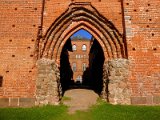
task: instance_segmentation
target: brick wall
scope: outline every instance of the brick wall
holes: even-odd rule
[[[72,45],[76,45],[76,49],[77,48],[75,51],[71,52],[69,52],[69,60],[72,68],[73,74],[73,80],[76,82],[77,77],[79,76],[83,77],[84,73],[83,68],[82,70],[82,66],[85,62],[86,66],[86,68],[89,67],[89,58],[90,46],[91,48],[90,44],[90,40],[82,40],[74,39],[76,40],[72,40]],[[76,71],[74,72],[73,70],[73,66],[74,62],[76,65]],[[83,45],[86,45],[86,51],[83,51],[82,48]]]
[[[33,98],[35,93],[35,69],[34,56],[35,42],[37,38],[37,29],[40,24],[41,18],[41,1],[31,0],[1,0],[0,3],[0,28],[1,26],[0,33],[0,76],[3,76],[3,83],[1,88],[0,89],[0,98],[4,98],[8,99],[6,101],[10,100],[7,98],[16,98],[16,106],[17,104],[21,105],[18,102],[18,98]],[[6,100],[1,100],[4,101]]]
[[[160,1],[158,0],[149,1],[147,0],[125,0],[124,3],[124,14],[126,26],[126,34],[128,46],[128,52],[130,63],[131,61],[130,68],[131,74],[130,76],[130,80],[132,92],[132,98],[133,96],[132,103],[133,103],[145,104],[160,103],[160,91]]]
[[[55,0],[45,0],[45,4],[43,14],[43,24],[41,24],[42,20],[42,16],[43,0],[1,0],[0,3],[0,47],[0,76],[3,80],[2,87],[0,87],[0,98],[4,99],[1,101],[11,101],[11,98],[16,98],[16,105],[19,105],[19,98],[34,98],[35,93],[36,69],[34,54],[38,30],[38,27],[42,25],[42,35],[44,35],[53,22],[66,10],[71,2],[89,2],[105,17],[114,24],[114,26],[118,29],[120,33],[125,35],[126,30],[126,37],[128,52],[128,58],[130,62],[130,86],[132,94],[132,104],[160,104],[160,36],[160,0],[154,0],[151,1],[147,0],[123,0],[123,5],[120,0]],[[125,21],[123,21],[123,13],[124,15]],[[27,99],[23,101],[27,103]]]
[[[117,0],[63,0],[59,1],[55,0],[47,0],[45,4],[44,15],[44,20],[43,33],[45,34],[47,30],[51,25],[55,19],[59,17],[66,9],[67,11],[68,6],[73,2],[91,2],[92,4],[101,14],[114,23],[117,28],[122,34],[123,29],[122,24],[122,14],[121,5],[121,1]]]

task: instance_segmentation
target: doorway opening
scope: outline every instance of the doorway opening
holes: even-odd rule
[[[70,4],[68,8],[55,20],[46,32],[44,36],[42,36],[42,31],[43,30],[39,29],[37,41],[37,51],[36,53],[38,61],[37,62],[38,74],[36,84],[36,98],[38,104],[45,104],[46,102],[51,103],[55,103],[60,100],[64,92],[72,86],[76,86],[80,87],[85,86],[96,91],[99,95],[102,94],[103,98],[111,103],[115,104],[120,103],[130,103],[130,92],[128,82],[129,69],[129,65],[127,49],[127,45],[124,32],[119,30],[112,22],[109,18],[107,18],[100,13],[98,11],[91,3],[76,2]],[[86,44],[74,44],[73,41],[74,38],[82,39],[85,37],[78,35],[80,30],[86,30],[90,32],[91,38],[88,40],[90,44],[89,48]],[[73,58],[75,61],[71,62],[71,54],[79,51],[80,48],[81,53],[86,53],[87,50],[89,50],[87,55],[83,54],[75,54]],[[88,63],[83,61],[84,58],[87,58]],[[82,70],[81,73],[78,73],[79,70]],[[81,63],[77,63],[77,61],[81,61]],[[75,40],[76,42],[79,40]],[[77,72],[77,76],[75,73]]]
[[[61,53],[60,60],[60,80],[62,88],[62,95],[64,94],[66,90],[71,89],[81,88],[86,89],[91,89],[95,91],[98,95],[100,95],[103,89],[103,69],[104,59],[105,61],[104,53],[101,46],[95,38],[87,31],[83,29],[80,29],[71,36],[64,45]]]

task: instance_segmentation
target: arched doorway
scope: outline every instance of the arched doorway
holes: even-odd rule
[[[83,31],[83,34],[73,37],[72,38],[73,35],[67,40],[63,47],[60,57],[60,78],[62,89],[63,94],[67,89],[80,88],[90,89],[94,90],[100,97],[103,89],[103,67],[105,59],[104,54],[104,52],[101,46],[96,39],[90,33],[83,29],[78,30],[75,34],[79,32],[79,31]],[[87,38],[85,37],[84,33],[88,33],[89,35],[93,37]]]
[[[96,56],[103,58],[102,61],[98,59],[94,60],[98,62],[93,62],[94,67],[97,66],[101,69],[102,73],[94,78],[99,78],[100,77],[104,79],[98,84],[101,86],[98,91],[102,91],[102,94],[105,99],[114,104],[119,103],[124,103],[129,104],[130,97],[129,94],[128,84],[126,83],[128,74],[127,75],[128,66],[126,46],[123,37],[114,25],[114,24],[105,18],[89,3],[83,5],[83,4],[72,3],[66,11],[58,18],[56,20],[51,26],[44,37],[43,41],[38,42],[41,43],[41,47],[39,51],[39,61],[37,62],[39,71],[37,81],[37,93],[36,91],[37,104],[40,104],[46,101],[49,103],[53,103],[61,98],[62,92],[62,88],[60,78],[60,72],[59,70],[62,65],[60,62],[63,52],[65,53],[65,46],[71,35],[80,29],[85,29],[93,35],[97,45],[100,53]],[[50,87],[46,89],[43,85],[43,83],[48,83]],[[41,69],[45,70],[42,76]],[[104,65],[100,64],[96,64],[100,62],[104,63]],[[71,74],[67,77],[69,78],[73,75]],[[93,71],[92,75],[97,71]],[[44,93],[41,91],[47,91]],[[64,73],[62,71],[61,75]],[[41,97],[43,98],[41,101]],[[119,85],[124,84],[126,85]],[[68,61],[64,60],[66,62]],[[67,58],[62,58],[65,59]],[[103,67],[103,72],[102,70]],[[118,73],[120,74],[115,74]]]

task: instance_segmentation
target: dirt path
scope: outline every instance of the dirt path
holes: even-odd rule
[[[86,110],[91,106],[97,103],[96,102],[96,101],[99,96],[92,90],[82,89],[74,89],[66,91],[64,95],[65,97],[71,99],[69,100],[65,100],[64,98],[63,104],[67,105],[68,107],[69,105],[69,113],[73,113],[77,110]]]

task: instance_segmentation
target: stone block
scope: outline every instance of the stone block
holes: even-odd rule
[[[150,105],[153,104],[153,96],[147,96],[146,99],[146,103]]]
[[[115,76],[121,76],[122,75],[120,71],[116,71]]]
[[[8,107],[9,105],[9,98],[0,98],[0,107]]]
[[[160,96],[154,96],[153,99],[153,103],[156,104],[160,104]]]
[[[18,98],[10,98],[10,106],[13,107],[17,107],[18,105]]]
[[[131,97],[131,104],[146,104],[147,103],[146,100],[147,102],[146,97]]]
[[[19,101],[19,106],[22,107],[31,107],[35,105],[35,98],[20,98]]]
[[[120,82],[119,84],[119,88],[127,88],[127,84],[124,82]]]

